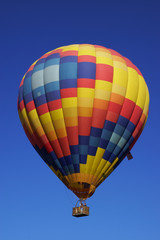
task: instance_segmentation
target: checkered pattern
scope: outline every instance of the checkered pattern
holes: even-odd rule
[[[34,147],[43,159],[54,172],[77,196],[85,198],[93,194],[93,186],[95,188],[116,168],[133,146],[141,133],[147,120],[149,103],[149,95],[147,87],[142,75],[135,65],[115,51],[101,46],[84,44],[77,44],[59,48],[47,53],[35,62],[31,66],[23,78],[19,89],[18,106],[19,116],[27,136]]]

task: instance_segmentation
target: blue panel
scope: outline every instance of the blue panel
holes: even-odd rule
[[[78,154],[79,152],[79,145],[74,145],[70,146],[71,155],[72,154]]]
[[[65,158],[67,165],[68,165],[72,164],[72,159],[70,154],[69,156],[65,156]]]
[[[79,164],[74,164],[74,167],[75,173],[80,173],[80,169]]]
[[[84,155],[86,154],[87,156],[88,150],[88,145],[79,145],[79,154]]]
[[[46,93],[46,97],[48,102],[51,101],[59,99],[61,99],[60,92],[59,90],[55,91],[54,91]]]
[[[117,145],[111,142],[109,142],[107,148],[108,151],[112,153],[114,149],[116,146]]]
[[[64,157],[60,158],[59,159],[60,163],[63,168],[66,164],[66,162],[64,158]]]
[[[61,63],[74,62],[78,63],[77,62],[78,57],[76,56],[66,56],[61,58]]]
[[[106,149],[109,142],[109,141],[104,139],[100,139],[99,147],[105,149]]]
[[[123,134],[123,138],[127,140],[130,138],[131,134],[126,128]]]
[[[111,152],[105,151],[104,156],[103,154],[103,159],[108,160],[109,160],[110,156],[111,156]]]
[[[75,173],[73,164],[71,163],[72,164],[68,165],[68,167],[70,174]]]
[[[95,156],[96,155],[97,147],[89,146],[88,149],[88,154],[92,156]]]
[[[32,93],[33,93],[33,97],[36,98],[40,96],[45,94],[44,87],[45,86],[40,86],[42,87],[39,87],[35,89],[34,89]]]
[[[101,138],[105,140],[110,140],[111,137],[113,132],[109,130],[105,129],[103,129]]]
[[[100,137],[96,137],[90,136],[89,143],[90,146],[94,146],[97,147],[99,143],[100,139]]]
[[[72,154],[73,164],[79,164],[79,154]]]
[[[69,62],[71,63],[64,63],[60,64],[60,80],[67,79],[76,79],[77,77],[77,63]]]
[[[78,78],[82,78],[95,79],[96,71],[96,65],[95,63],[87,62],[81,62],[79,63],[78,64]]]
[[[134,132],[135,126],[132,122],[129,121],[128,125],[127,126],[127,130],[129,130],[132,134],[133,130]]]
[[[118,124],[115,126],[114,132],[121,136],[123,133],[125,129],[124,127]]]
[[[23,88],[24,95],[25,95],[32,92],[31,79],[31,77],[28,77],[24,79]]]
[[[125,129],[129,121],[128,119],[120,115],[118,119],[117,124],[118,124],[124,127]]]
[[[101,136],[102,130],[101,128],[91,127],[91,132],[90,136],[99,137]]]
[[[55,58],[48,60],[48,57],[47,60],[45,63],[44,68],[46,68],[53,65],[59,65],[60,59],[59,58]]]
[[[55,82],[48,83],[44,85],[46,93],[59,90],[60,89],[59,85],[59,81],[53,81]]]
[[[119,156],[118,155],[122,149],[123,148],[121,148],[117,145],[114,150],[113,152],[115,156]]]
[[[116,155],[112,153],[108,161],[111,163],[113,163],[114,159],[115,161]]]
[[[61,89],[68,88],[77,88],[77,79],[63,79],[65,80],[60,80],[60,87]]]
[[[87,156],[85,155],[80,155],[80,163],[82,164],[86,164],[87,158]]]
[[[60,58],[60,54],[58,53],[54,53],[52,54],[47,57],[47,61],[51,59],[59,59]]]
[[[45,95],[43,95],[41,96],[34,99],[34,100],[36,107],[40,107],[39,106],[46,103],[46,99]]]
[[[36,72],[44,69],[44,63],[40,63],[42,64],[37,64],[34,66],[33,73],[35,73]]]
[[[24,99],[25,105],[33,100],[33,98],[32,93],[30,93],[26,95],[25,94]]]
[[[116,125],[116,123],[106,120],[105,119],[104,128],[105,129],[106,129],[112,132],[114,129]]]
[[[89,136],[79,136],[79,144],[82,145],[88,145],[89,141]]]

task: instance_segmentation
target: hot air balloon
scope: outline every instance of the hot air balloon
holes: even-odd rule
[[[73,208],[73,216],[82,216],[89,215],[89,210],[84,201],[92,195],[97,187],[109,176],[127,155],[131,158],[130,150],[133,146],[141,134],[147,120],[149,104],[149,94],[147,86],[140,71],[132,62],[115,51],[98,45],[82,44],[75,44],[58,48],[45,54],[30,66],[23,78],[19,87],[18,106],[19,116],[25,132],[29,140],[44,161],[57,176],[80,200],[80,206]]]

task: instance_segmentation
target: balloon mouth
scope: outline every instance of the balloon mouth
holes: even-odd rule
[[[86,183],[87,182],[76,182],[71,184],[67,187],[80,199],[81,199],[85,200],[93,195],[95,191],[96,187],[94,185]]]

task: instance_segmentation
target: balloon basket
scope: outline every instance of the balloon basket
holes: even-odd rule
[[[72,216],[76,217],[80,217],[89,216],[89,207],[87,207],[85,201],[80,200],[79,199],[77,203],[80,201],[80,206],[77,206],[77,204],[76,205],[73,209],[72,214]]]

